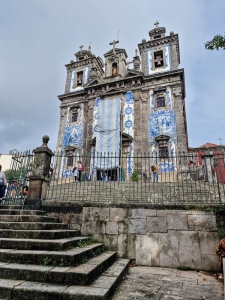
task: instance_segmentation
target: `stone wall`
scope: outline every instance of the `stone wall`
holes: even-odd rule
[[[100,207],[91,207],[85,207],[73,213],[66,212],[60,215],[65,223],[70,223],[72,229],[77,222],[80,223],[82,235],[93,235],[100,242],[104,242],[107,248],[111,250],[118,250],[118,257],[127,257],[136,261],[137,265],[168,267],[176,268],[181,265],[188,266],[194,269],[203,270],[218,270],[218,258],[215,252],[216,245],[224,233],[224,214],[220,212],[218,217],[214,212],[209,212],[193,210],[158,209],[136,208]]]

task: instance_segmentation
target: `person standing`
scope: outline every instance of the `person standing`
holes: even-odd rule
[[[78,172],[79,176],[78,174],[79,177],[78,178],[79,182],[81,182],[82,170],[82,165],[81,161],[78,161]]]
[[[156,162],[153,167],[153,182],[157,182],[158,184],[158,173],[159,175],[158,163]]]
[[[6,182],[6,177],[3,171],[2,172],[2,167],[0,164],[0,205],[2,201],[2,197],[3,198],[5,194]]]
[[[101,172],[101,181],[106,181],[107,175],[106,168],[104,168]]]
[[[73,169],[73,173],[75,182],[77,182],[78,178],[78,164],[76,163],[74,168]]]

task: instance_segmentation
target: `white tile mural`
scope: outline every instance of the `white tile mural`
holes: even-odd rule
[[[129,135],[133,138],[134,136],[134,102],[133,95],[131,91],[128,91],[125,96],[125,102],[123,116],[123,133],[125,133]]]
[[[80,91],[84,89],[82,86],[78,86],[74,88],[73,88],[75,77],[75,75],[78,70],[76,69],[74,70],[72,70],[70,74],[70,83],[69,92],[75,92]],[[81,69],[79,69],[79,71],[83,71],[84,73],[84,80],[83,84],[85,85],[88,81],[89,78],[90,68],[88,65],[87,67],[85,67]]]

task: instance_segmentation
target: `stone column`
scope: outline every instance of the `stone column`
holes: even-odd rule
[[[42,137],[43,142],[42,146],[38,147],[33,150],[34,154],[34,160],[31,166],[31,170],[29,178],[29,187],[28,196],[24,204],[24,208],[40,209],[42,202],[46,197],[47,189],[48,184],[50,180],[49,175],[51,159],[52,155],[53,157],[53,152],[49,149],[47,145],[50,138],[46,135]]]

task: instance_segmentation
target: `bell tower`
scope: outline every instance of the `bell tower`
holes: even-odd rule
[[[113,77],[117,78],[119,77],[123,77],[126,75],[127,71],[127,66],[126,68],[127,62],[126,64],[127,54],[125,49],[117,48],[115,48],[115,45],[120,42],[118,40],[114,40],[108,45],[113,45],[113,49],[104,54],[105,60],[105,78],[109,78],[108,77],[113,79]]]

